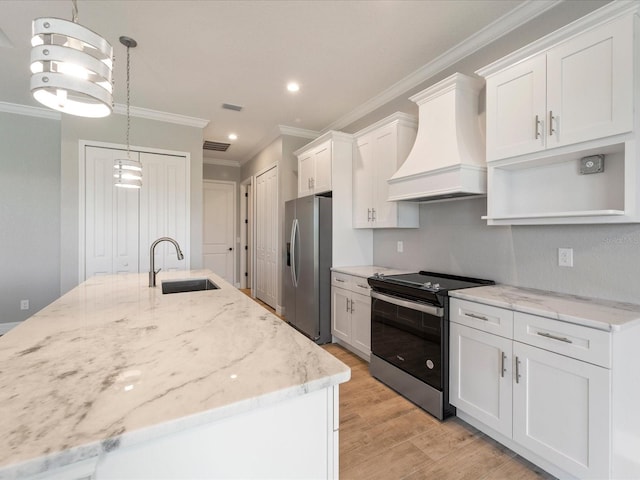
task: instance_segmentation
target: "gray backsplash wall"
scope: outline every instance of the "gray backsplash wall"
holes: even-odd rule
[[[499,283],[612,300],[640,303],[640,225],[581,225],[490,227],[480,217],[486,214],[486,200],[481,198],[420,205],[420,229],[374,230],[374,265],[404,268],[414,271],[420,269],[492,279]],[[558,247],[573,247],[574,267],[558,267]],[[403,253],[397,253],[397,241],[404,243]]]

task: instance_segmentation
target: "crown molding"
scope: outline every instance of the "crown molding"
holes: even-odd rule
[[[240,168],[241,166],[240,162],[233,160],[218,159],[212,158],[203,157],[203,163],[209,165],[214,165],[232,167]]]
[[[2,112],[37,117],[47,119],[60,121],[62,117],[61,113],[51,109],[4,102],[0,102],[0,111]]]
[[[304,138],[312,140],[320,136],[320,132],[296,127],[291,127],[283,125],[277,125],[272,131],[259,142],[249,153],[244,163],[252,159],[261,151],[282,135],[293,136]]]
[[[555,6],[563,0],[527,0],[511,11],[461,42],[433,60],[334,122],[323,129],[322,133],[332,130],[340,130],[431,78],[454,64],[521,26]]]
[[[278,125],[276,128],[277,132],[281,135],[293,136],[303,138],[309,139],[313,139],[317,138],[320,134],[320,132],[296,127],[291,127],[283,125]]]
[[[130,115],[133,117],[149,119],[164,122],[199,128],[204,128],[209,124],[210,120],[166,112],[131,106],[130,109]],[[126,115],[126,105],[120,104],[114,104],[113,112],[122,115]]]

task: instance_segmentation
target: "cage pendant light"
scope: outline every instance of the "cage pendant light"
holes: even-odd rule
[[[126,74],[126,85],[127,93],[126,116],[127,120],[126,133],[126,139],[127,147],[125,159],[118,159],[114,161],[114,184],[118,187],[139,189],[142,185],[142,166],[139,161],[131,159],[130,148],[130,48],[137,47],[137,42],[132,38],[121,36],[119,41],[127,47]]]
[[[32,24],[33,35],[31,42],[30,68],[32,73],[30,87],[33,97],[39,102],[55,110],[74,115],[86,117],[106,117],[112,112],[112,87],[113,49],[109,42],[96,33],[78,23],[78,14],[76,0],[72,0],[73,8],[71,21],[55,18],[36,18]]]

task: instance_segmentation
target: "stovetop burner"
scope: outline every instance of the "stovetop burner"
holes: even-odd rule
[[[368,282],[374,291],[395,295],[410,299],[420,300],[424,300],[436,303],[443,302],[436,297],[447,297],[448,291],[485,285],[494,285],[494,281],[425,271],[421,271],[417,273],[390,275],[376,274],[368,279]]]

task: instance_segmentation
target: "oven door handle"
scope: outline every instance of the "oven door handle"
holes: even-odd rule
[[[435,316],[440,318],[444,317],[444,312],[443,308],[433,306],[401,299],[372,291],[370,297],[381,300],[391,304],[415,310]]]

